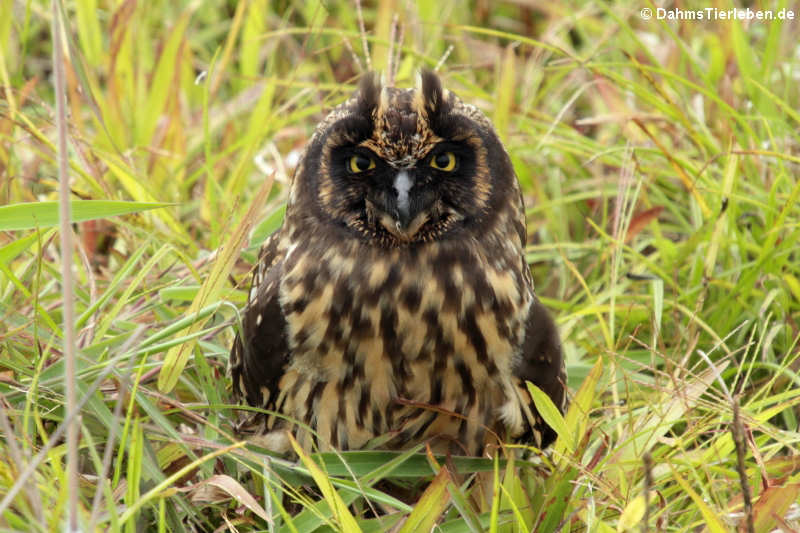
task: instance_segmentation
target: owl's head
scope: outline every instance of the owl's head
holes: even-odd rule
[[[439,78],[431,71],[423,71],[416,89],[383,88],[373,74],[365,75],[353,97],[333,110],[318,127],[296,172],[289,201],[290,213],[300,211],[303,217],[312,219],[318,229],[326,227],[340,229],[381,246],[402,246],[448,238],[467,232],[473,235],[489,227],[503,207],[521,202],[516,178],[509,157],[487,118],[473,106],[465,104],[453,93],[443,89]]]

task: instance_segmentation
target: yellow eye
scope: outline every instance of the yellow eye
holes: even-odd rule
[[[448,172],[454,170],[456,166],[456,159],[455,155],[451,152],[443,152],[436,155],[431,159],[430,164],[433,168],[443,171],[447,171]]]
[[[357,154],[350,157],[348,161],[348,167],[351,173],[358,173],[366,171],[376,167],[374,160],[361,154]]]

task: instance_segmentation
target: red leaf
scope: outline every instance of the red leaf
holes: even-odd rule
[[[633,216],[626,235],[625,241],[629,242],[650,222],[658,217],[663,210],[663,206],[657,206],[639,213]]]

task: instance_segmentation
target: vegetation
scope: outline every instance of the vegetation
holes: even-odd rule
[[[795,20],[657,20],[656,5],[615,0],[536,3],[442,0],[364,2],[362,17],[355,0],[200,2],[78,0],[63,3],[69,165],[77,252],[62,257],[57,226],[58,168],[51,8],[40,1],[0,0],[0,433],[0,527],[6,530],[55,531],[64,528],[69,493],[66,466],[62,261],[73,265],[77,342],[77,395],[82,404],[79,426],[79,516],[82,530],[169,531],[438,531],[442,532],[688,530],[797,530],[800,492],[800,348],[800,133],[800,51],[796,43],[800,5],[755,2],[751,10],[793,10]],[[494,459],[456,459],[376,451],[280,458],[237,438],[231,427],[241,414],[230,402],[226,357],[259,243],[280,224],[288,177],[317,120],[352,91],[359,75],[368,68],[395,73],[397,86],[411,85],[420,67],[437,67],[448,87],[490,115],[510,151],[528,203],[529,259],[539,295],[557,317],[567,357],[572,406],[564,418],[550,415],[561,436],[551,452],[523,461],[509,446]],[[425,491],[418,501],[402,502],[386,480]]]

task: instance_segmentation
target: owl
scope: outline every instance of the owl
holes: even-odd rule
[[[233,389],[238,398],[267,411],[252,417],[249,425],[269,448],[280,453],[289,449],[288,429],[306,449],[407,448],[424,441],[436,451],[479,456],[498,442],[517,441],[545,447],[556,435],[538,414],[525,385],[526,380],[540,387],[562,411],[565,404],[565,372],[559,337],[553,321],[535,294],[523,251],[526,235],[523,199],[510,158],[487,117],[443,87],[436,74],[424,70],[415,89],[383,87],[374,75],[365,75],[353,97],[337,107],[318,125],[298,165],[291,184],[283,226],[262,246],[240,332],[229,354]]]

